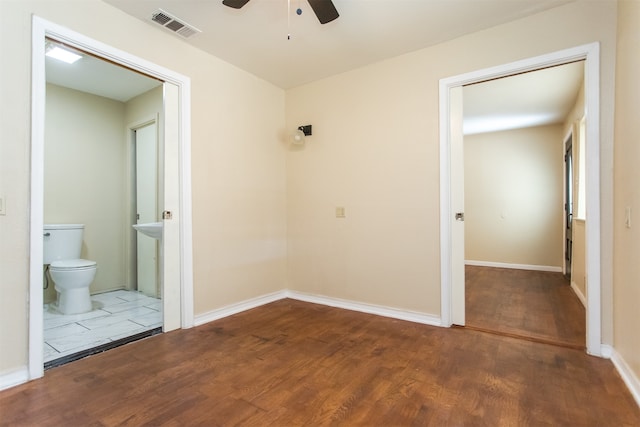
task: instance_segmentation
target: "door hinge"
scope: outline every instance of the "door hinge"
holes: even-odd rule
[[[172,219],[172,215],[171,211],[163,211],[162,216],[163,219],[168,220]]]
[[[455,220],[458,221],[464,221],[464,214],[463,212],[459,212],[455,214]]]

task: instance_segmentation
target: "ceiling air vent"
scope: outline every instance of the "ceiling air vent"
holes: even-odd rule
[[[151,19],[153,21],[172,31],[173,32],[178,34],[185,38],[188,38],[202,31],[178,19],[165,11],[160,9],[153,13]]]

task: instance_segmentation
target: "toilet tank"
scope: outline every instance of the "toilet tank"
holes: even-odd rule
[[[53,261],[68,259],[79,259],[81,253],[84,225],[82,224],[44,224],[43,249],[43,260],[44,264],[49,264]]]

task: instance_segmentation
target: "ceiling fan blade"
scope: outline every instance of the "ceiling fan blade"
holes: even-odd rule
[[[250,0],[224,0],[222,1],[223,5],[236,9],[239,9],[243,7]]]
[[[339,15],[332,1],[330,0],[308,0],[311,7],[319,20],[321,24],[325,24],[334,20],[339,17]]]

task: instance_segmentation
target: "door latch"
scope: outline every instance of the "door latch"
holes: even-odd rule
[[[171,211],[163,211],[162,216],[162,218],[168,220],[172,219],[172,215]]]
[[[463,212],[459,212],[455,214],[455,220],[458,221],[464,221],[464,214]]]

